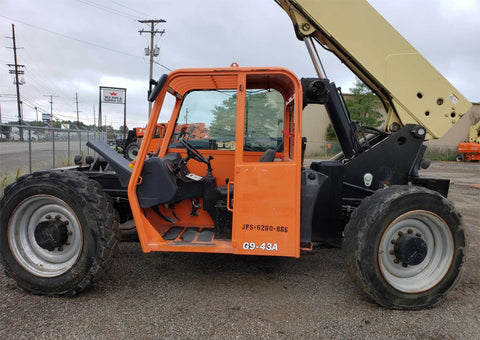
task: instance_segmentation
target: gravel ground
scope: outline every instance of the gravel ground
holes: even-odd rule
[[[139,243],[122,243],[113,266],[108,275],[91,289],[73,298],[55,298],[31,295],[20,290],[4,274],[0,273],[0,339],[42,338],[99,338],[114,339],[181,338],[189,339],[206,338],[220,339],[231,338],[315,338],[474,339],[480,337],[480,274],[480,239],[479,212],[480,190],[469,187],[473,183],[480,183],[480,165],[436,162],[423,174],[453,178],[450,196],[464,217],[465,228],[469,239],[469,256],[461,283],[444,302],[435,308],[413,312],[387,310],[371,302],[357,289],[346,275],[343,252],[339,249],[316,248],[311,252],[303,253],[301,259],[204,254],[142,253]]]

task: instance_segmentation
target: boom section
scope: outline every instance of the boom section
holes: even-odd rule
[[[293,23],[298,38],[303,41],[305,37],[311,37],[335,55],[381,98],[387,113],[385,130],[392,132],[407,124],[419,124],[425,127],[428,133],[427,138],[440,138],[472,107],[470,102],[452,85],[404,38],[365,0],[275,0],[286,11]]]

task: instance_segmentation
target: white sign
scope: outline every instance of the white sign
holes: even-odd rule
[[[42,113],[42,121],[48,121],[46,122],[50,121],[50,114],[46,113]]]
[[[125,89],[117,88],[102,88],[101,91],[101,100],[103,103],[124,104],[125,102]]]

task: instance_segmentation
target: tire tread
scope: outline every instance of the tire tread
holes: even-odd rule
[[[4,195],[0,202],[0,213],[2,212],[9,197],[23,188],[36,182],[45,181],[56,182],[57,185],[70,194],[74,192],[83,198],[88,208],[88,212],[95,222],[98,234],[96,256],[88,271],[78,283],[69,287],[62,291],[46,292],[27,286],[23,286],[17,282],[17,286],[34,294],[56,296],[71,296],[75,295],[89,287],[99,279],[105,272],[111,263],[118,244],[117,234],[118,222],[114,217],[112,200],[108,195],[104,193],[100,184],[81,173],[76,171],[64,170],[54,170],[50,171],[40,171],[19,177],[17,181],[7,186],[4,191]],[[9,273],[9,267],[5,262],[2,255],[0,261],[9,277],[15,277],[15,273]]]

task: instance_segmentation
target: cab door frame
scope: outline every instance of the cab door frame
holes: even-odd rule
[[[284,153],[281,161],[267,162],[256,162],[246,161],[244,148],[245,128],[246,96],[249,85],[247,80],[249,72],[239,74],[239,79],[237,99],[236,142],[235,155],[235,168],[233,186],[234,190],[232,205],[233,212],[232,233],[232,245],[236,253],[243,254],[300,257],[301,175],[302,162],[301,151],[301,112],[302,92],[300,82],[293,73],[283,69],[265,71],[265,77],[274,74],[291,82],[294,93],[283,93],[285,102],[284,109]],[[262,74],[257,71],[255,75]],[[293,158],[287,158],[293,154]]]

